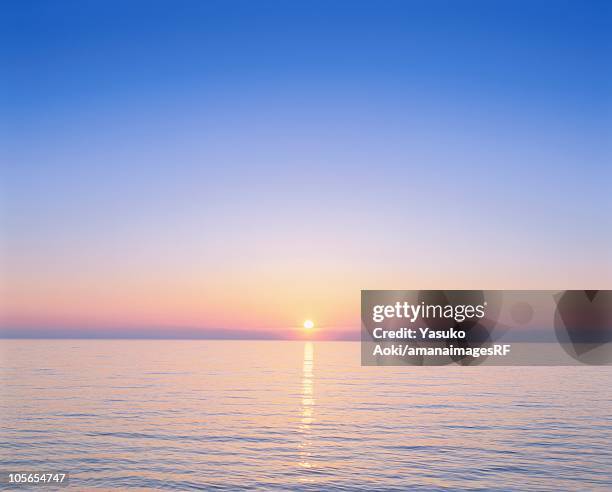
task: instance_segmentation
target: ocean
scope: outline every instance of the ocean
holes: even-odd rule
[[[0,345],[0,454],[2,472],[63,470],[71,475],[68,490],[112,489],[239,490],[539,490],[612,490],[612,368],[582,366],[552,367],[361,367],[359,342],[133,340],[1,340]]]

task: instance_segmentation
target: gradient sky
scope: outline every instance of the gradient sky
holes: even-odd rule
[[[358,333],[360,289],[539,288],[612,288],[612,147],[612,16],[609,2],[549,1],[217,2],[3,1],[0,47],[1,266],[0,326],[6,335],[69,334],[236,333],[291,336],[306,317],[316,320],[322,337]]]

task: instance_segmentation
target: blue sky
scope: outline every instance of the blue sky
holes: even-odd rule
[[[606,2],[442,2],[3,2],[1,57],[2,255],[4,282],[3,326],[190,326],[214,328],[279,329],[311,316],[333,329],[354,329],[360,288],[610,288],[612,258],[610,137],[611,121],[611,8]]]

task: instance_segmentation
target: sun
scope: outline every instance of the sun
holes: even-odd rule
[[[308,319],[309,320],[304,321],[303,325],[304,329],[309,330],[313,328],[314,327],[314,323],[312,320]]]

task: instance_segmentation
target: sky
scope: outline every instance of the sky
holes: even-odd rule
[[[261,1],[2,2],[0,41],[0,336],[300,337],[303,320],[315,320],[315,338],[349,338],[359,333],[360,289],[523,289],[612,288],[612,145],[612,14],[609,2],[523,1],[475,1],[291,2]]]

